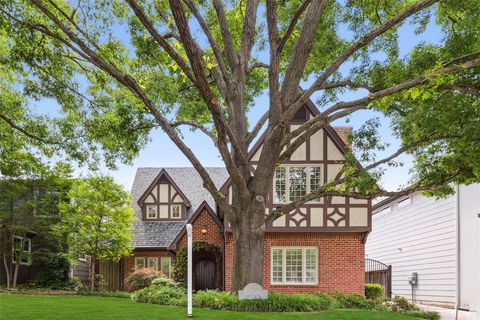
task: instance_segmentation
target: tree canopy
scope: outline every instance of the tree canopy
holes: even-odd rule
[[[102,155],[111,166],[117,158],[128,163],[140,152],[153,128],[160,127],[184,154],[200,174],[205,186],[232,224],[234,234],[258,232],[261,240],[265,223],[316,197],[330,195],[346,195],[369,198],[380,196],[405,194],[417,190],[432,190],[439,194],[451,193],[450,183],[469,183],[480,180],[480,111],[479,98],[480,32],[480,0],[389,0],[359,1],[300,0],[290,1],[266,0],[229,1],[157,0],[70,1],[62,0],[0,0],[0,58],[3,65],[2,90],[8,104],[24,105],[26,101],[45,98],[55,100],[61,108],[61,118],[53,129],[61,138],[59,143],[68,146],[71,137],[81,138],[65,149],[70,156],[81,158],[93,154]],[[378,121],[370,121],[352,137],[354,154],[363,163],[363,169],[358,166],[352,153],[343,169],[345,178],[330,182],[292,203],[281,206],[264,220],[265,201],[276,166],[291,155],[311,135],[336,120],[355,115],[359,110],[376,110],[392,120],[392,134],[401,141],[401,147],[390,155],[378,159],[377,154],[384,146],[378,138]],[[179,131],[182,125],[201,131],[213,140],[230,175],[234,187],[233,206],[229,205]],[[408,153],[414,157],[414,178],[401,190],[383,190],[376,187],[386,167],[396,165],[398,156]],[[426,33],[429,23],[441,28],[443,39],[439,44],[419,43],[406,55],[400,55],[399,29],[409,23],[418,34]],[[298,110],[313,97],[320,110],[319,114],[290,133],[288,125]],[[254,175],[250,169],[248,156],[252,143],[261,132],[264,138],[263,147]],[[2,124],[29,136],[6,119],[14,119],[9,108],[1,106]],[[261,107],[265,113],[255,125],[247,120],[247,110]],[[259,95],[268,95],[268,105],[256,106],[252,102]],[[342,100],[345,91],[358,91],[360,99]],[[19,122],[24,117],[20,107]]]

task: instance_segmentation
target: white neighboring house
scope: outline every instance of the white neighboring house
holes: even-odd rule
[[[412,299],[412,287],[408,280],[415,271],[418,275],[417,285],[413,285],[413,296],[416,303],[440,305],[454,307],[458,304],[460,308],[478,312],[480,317],[480,183],[467,186],[458,186],[454,195],[444,199],[437,199],[423,196],[418,192],[407,196],[387,198],[373,206],[372,231],[368,237],[365,250],[367,258],[376,260],[392,266],[392,296],[399,295]]]

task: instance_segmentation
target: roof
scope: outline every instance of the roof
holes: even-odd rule
[[[137,219],[133,224],[133,235],[132,246],[138,248],[143,247],[168,248],[177,235],[185,225],[187,221],[195,212],[200,207],[204,201],[214,210],[216,210],[216,205],[214,200],[210,193],[204,188],[202,179],[196,170],[192,167],[170,168],[152,167],[146,168],[138,168],[136,173],[131,192],[132,192],[134,215]],[[170,177],[182,191],[189,200],[191,207],[187,209],[186,216],[186,220],[178,221],[143,221],[141,209],[137,202],[160,173],[163,169],[166,171]],[[228,173],[226,168],[220,167],[205,168],[219,189],[228,178]]]

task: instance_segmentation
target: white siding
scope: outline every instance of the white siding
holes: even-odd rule
[[[407,280],[413,272],[418,272],[418,284],[415,288],[414,295],[416,301],[420,302],[455,305],[456,292],[456,213],[454,196],[444,199],[427,198],[415,193],[412,197],[412,204],[398,209],[397,203],[404,198],[391,202],[392,212],[372,216],[372,231],[368,237],[366,245],[366,257],[377,260],[392,266],[392,294],[403,296],[411,300],[411,287]]]

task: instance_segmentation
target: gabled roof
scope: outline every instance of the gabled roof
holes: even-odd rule
[[[165,178],[176,190],[182,198],[187,208],[191,207],[191,203],[182,191],[175,182],[170,176],[165,169],[162,169],[161,171],[153,181],[144,193],[137,202],[141,207],[143,205],[142,204],[145,199],[159,182],[162,178]]]
[[[134,214],[137,219],[133,224],[133,235],[132,246],[138,248],[168,248],[172,242],[185,225],[188,220],[202,204],[205,201],[214,212],[216,209],[215,201],[208,191],[203,186],[203,182],[200,176],[195,169],[191,167],[175,168],[138,168],[136,174],[131,190],[133,201],[132,206],[134,210]],[[138,202],[145,192],[159,176],[163,170],[176,185],[181,192],[187,197],[191,205],[186,212],[186,220],[176,221],[142,221],[142,211]],[[226,168],[206,168],[216,186],[220,188],[228,177]]]

